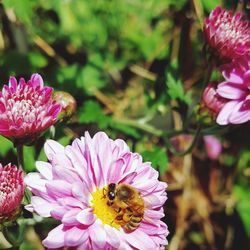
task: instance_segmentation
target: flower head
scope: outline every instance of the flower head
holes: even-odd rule
[[[217,117],[217,123],[221,125],[232,124],[239,124],[244,123],[250,120],[250,56],[245,56],[234,60],[233,59],[232,63],[226,64],[221,67],[222,73],[225,79],[225,81],[219,84],[216,91],[218,95],[226,99],[227,101],[226,103],[220,111]]]
[[[0,134],[12,140],[16,143],[32,143],[40,133],[56,122],[57,116],[60,111],[61,106],[52,99],[52,95],[53,89],[49,87],[44,87],[42,77],[38,74],[33,74],[28,82],[21,78],[18,85],[16,77],[10,77],[9,82],[9,86],[5,85],[0,93]]]
[[[57,103],[61,104],[61,111],[59,115],[58,114],[58,119],[66,120],[70,118],[74,115],[76,111],[77,105],[76,101],[72,95],[67,92],[63,91],[55,91],[54,94],[53,98]]]
[[[236,13],[235,15],[230,11],[223,10],[221,7],[216,7],[205,21],[204,26],[204,31],[207,42],[217,55],[222,59],[232,59],[250,53],[250,30],[248,27],[248,21],[241,21],[242,15],[241,13]]]
[[[164,216],[163,205],[166,200],[166,183],[158,181],[158,172],[152,168],[149,162],[143,162],[141,156],[130,151],[126,143],[122,140],[111,140],[104,132],[98,132],[92,139],[86,131],[84,138],[74,140],[72,145],[64,147],[55,141],[50,140],[45,143],[45,152],[50,162],[37,162],[36,166],[40,173],[31,173],[26,176],[25,182],[34,195],[31,199],[31,204],[25,207],[30,211],[34,211],[44,217],[52,217],[61,221],[61,224],[51,231],[48,236],[43,242],[44,246],[49,248],[72,247],[79,249],[152,249],[163,249],[167,242],[166,237],[168,233],[167,227],[160,219]],[[109,203],[107,195],[108,185],[112,183],[117,185],[126,184],[138,191],[144,205],[144,213],[135,230],[127,231],[124,227],[125,220],[123,216],[118,219],[118,214],[123,215],[121,207],[114,207]],[[132,212],[138,211],[137,208],[130,207]],[[131,221],[128,216],[125,221]]]
[[[14,165],[9,164],[4,167],[0,164],[0,222],[10,219],[15,213],[17,209],[18,210],[23,197],[24,191],[24,187],[23,174],[21,170],[18,170],[16,166]]]

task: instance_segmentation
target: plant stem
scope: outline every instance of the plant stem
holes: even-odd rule
[[[23,145],[18,145],[16,146],[17,152],[17,160],[19,169],[23,170],[23,164],[24,166],[23,162],[24,164],[23,157]]]
[[[195,134],[193,140],[191,144],[186,150],[182,152],[178,152],[173,146],[171,143],[171,142],[168,137],[164,137],[164,140],[168,148],[174,155],[179,156],[183,156],[187,154],[191,153],[197,142],[200,136],[202,128],[201,124],[199,124]]]

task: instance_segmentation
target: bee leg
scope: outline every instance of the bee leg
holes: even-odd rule
[[[110,206],[114,205],[113,204],[113,202],[111,201],[107,201],[107,205]]]
[[[103,188],[103,195],[102,199],[106,198],[107,189],[105,188]]]
[[[117,215],[121,214],[122,210],[120,207],[117,209],[114,208],[114,211],[117,213],[119,214]]]

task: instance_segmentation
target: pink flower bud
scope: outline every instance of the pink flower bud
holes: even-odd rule
[[[58,116],[59,121],[61,119],[66,120],[70,118],[76,111],[77,106],[76,101],[72,95],[67,92],[63,91],[56,91],[54,94],[53,99],[59,104],[61,104],[62,109]]]
[[[216,116],[227,102],[227,99],[224,98],[218,95],[218,94],[216,91],[216,84],[214,83],[209,83],[207,87],[205,89],[203,93],[203,104],[211,113],[211,115]]]

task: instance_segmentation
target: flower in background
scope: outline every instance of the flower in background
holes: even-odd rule
[[[208,135],[203,137],[205,144],[206,151],[208,156],[211,160],[215,160],[218,159],[218,158],[221,153],[222,149],[222,145],[220,141],[215,136],[211,135]]]
[[[222,73],[225,79],[225,81],[219,84],[216,91],[220,97],[227,99],[226,103],[220,111],[217,117],[217,123],[221,125],[232,124],[239,124],[244,123],[250,120],[250,56],[246,56],[233,60],[232,63],[226,64],[221,67]]]
[[[61,120],[66,120],[70,118],[74,115],[76,111],[77,105],[75,98],[70,94],[68,92],[62,91],[55,91],[53,97],[54,100],[59,104],[61,104],[61,111],[58,116],[58,120],[63,119]]]
[[[243,21],[241,12],[234,14],[230,11],[223,10],[221,7],[216,7],[210,14],[208,18],[206,18],[204,25],[204,31],[207,42],[214,51],[217,56],[222,59],[232,59],[250,53],[250,30],[248,27],[248,21]]]
[[[5,85],[0,93],[0,134],[12,140],[17,144],[27,144],[31,143],[45,130],[56,122],[58,113],[60,112],[61,108],[60,104],[57,104],[52,98],[53,89],[49,87],[44,87],[43,78],[38,74],[33,74],[28,82],[21,78],[18,85],[16,77],[10,77],[9,82],[9,86]]]
[[[111,140],[104,132],[99,132],[92,139],[86,131],[84,138],[74,140],[72,145],[64,147],[55,141],[49,139],[45,145],[45,152],[50,162],[37,162],[36,166],[40,173],[29,173],[24,180],[34,195],[31,199],[31,203],[25,207],[30,211],[35,212],[44,217],[52,217],[61,221],[61,224],[51,231],[43,242],[44,246],[49,248],[72,247],[79,249],[138,249],[142,250],[163,249],[167,242],[166,237],[168,233],[166,224],[160,220],[164,215],[163,206],[167,198],[166,193],[166,183],[158,181],[158,172],[152,168],[149,162],[142,162],[142,158],[139,154],[130,152],[126,143],[122,140]],[[108,204],[106,196],[107,188],[110,183],[120,184],[124,183],[129,185],[139,192],[144,202],[144,214],[138,228],[128,233],[116,220],[118,211]]]
[[[211,115],[216,117],[228,100],[222,97],[217,93],[216,88],[217,90],[217,85],[216,83],[210,82],[205,89],[203,93],[202,104],[202,106],[208,109]]]
[[[0,164],[0,223],[5,221],[6,220],[10,220],[15,217],[16,214],[18,214],[19,209],[24,193],[24,189],[23,172],[20,170],[14,165],[9,164],[4,167]]]

